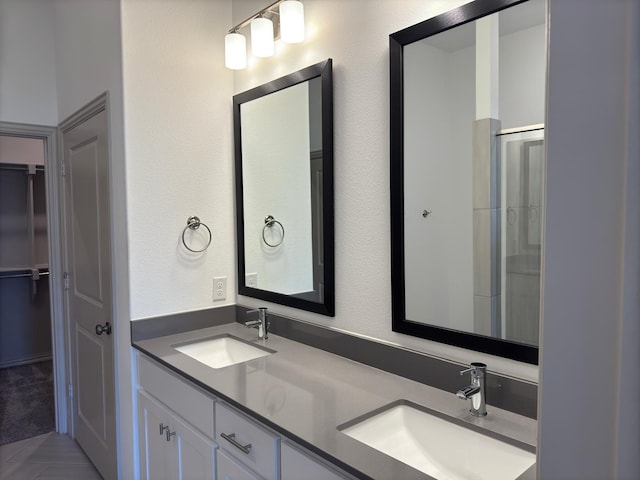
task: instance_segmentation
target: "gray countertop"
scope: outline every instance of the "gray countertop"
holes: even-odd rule
[[[359,477],[381,479],[426,479],[430,477],[349,437],[338,430],[338,426],[371,411],[401,399],[407,400],[534,447],[536,443],[537,421],[487,405],[488,415],[483,418],[471,417],[468,403],[457,399],[453,392],[446,392],[285,338],[270,334],[268,340],[257,340],[257,331],[234,323],[172,335],[134,342],[134,346],[171,369],[275,430]],[[268,356],[219,369],[213,369],[174,349],[172,345],[222,334],[230,334],[277,351]],[[535,478],[535,465],[519,478]]]

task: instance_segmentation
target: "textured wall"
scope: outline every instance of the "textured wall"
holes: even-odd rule
[[[57,125],[56,80],[56,67],[54,55],[54,25],[51,20],[53,13],[53,3],[45,0],[0,0],[0,121],[50,125]]]
[[[235,303],[235,250],[232,145],[231,89],[232,73],[224,67],[223,47],[224,35],[229,27],[231,7],[228,1],[207,1],[191,0],[187,2],[136,0],[124,0],[122,16],[126,141],[131,313],[133,319]],[[197,215],[213,231],[213,240],[208,250],[201,254],[189,253],[182,245],[180,236],[190,215]],[[214,304],[212,298],[213,276],[227,276],[227,300]]]

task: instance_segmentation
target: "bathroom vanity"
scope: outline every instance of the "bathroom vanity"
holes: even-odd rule
[[[493,406],[489,403],[487,417],[477,418],[470,415],[468,402],[457,400],[454,392],[447,392],[272,334],[268,340],[258,339],[256,332],[236,322],[133,342],[136,364],[139,464],[140,478],[283,479],[315,478],[320,479],[378,478],[426,479],[434,478],[356,439],[342,431],[370,414],[400,401],[428,409],[440,417],[489,437],[497,438],[520,447],[535,456],[536,421]],[[176,348],[226,336],[259,349],[268,348],[268,353],[260,357],[215,369]],[[535,465],[514,478],[535,478]],[[454,443],[449,450],[463,452],[472,446]],[[458,464],[465,465],[465,455],[460,455]]]
[[[140,478],[151,480],[181,478],[246,480],[264,478],[269,480],[305,478],[330,479],[352,478],[346,474],[340,475],[323,462],[316,459],[276,433],[208,392],[181,378],[141,353],[136,353],[136,359],[138,388],[137,392],[140,469]],[[259,477],[253,472],[261,472]]]

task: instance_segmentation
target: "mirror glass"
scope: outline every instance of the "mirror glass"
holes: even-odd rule
[[[332,63],[330,59],[234,96],[234,121],[237,201],[238,265],[239,293],[245,295],[329,315],[334,315],[333,271],[333,162]]]
[[[544,133],[546,54],[546,5],[544,0],[516,1],[489,0],[472,2],[452,11],[390,35],[391,81],[391,150],[393,330],[532,363],[537,363],[540,291],[541,235],[544,192]]]

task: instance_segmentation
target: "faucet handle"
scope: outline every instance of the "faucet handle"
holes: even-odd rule
[[[265,315],[267,312],[268,308],[266,307],[258,307],[258,308],[250,310],[247,311],[246,314],[254,313],[264,311]]]
[[[460,375],[463,375],[467,373],[471,373],[473,375],[479,375],[482,371],[482,373],[486,373],[486,371],[487,365],[483,363],[477,362],[471,362],[470,367],[460,371]]]

